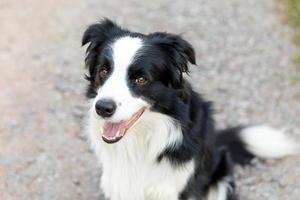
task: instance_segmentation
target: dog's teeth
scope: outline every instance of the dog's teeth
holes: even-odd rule
[[[122,131],[118,131],[117,135],[117,139],[118,138],[123,136],[123,132]]]

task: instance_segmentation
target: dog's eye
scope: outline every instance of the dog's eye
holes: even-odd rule
[[[108,71],[106,68],[102,68],[99,73],[100,75],[100,77],[104,78],[106,75],[107,77]]]
[[[135,83],[139,85],[145,85],[147,82],[148,81],[147,78],[146,78],[142,76],[140,78],[139,76],[136,80],[135,78]]]

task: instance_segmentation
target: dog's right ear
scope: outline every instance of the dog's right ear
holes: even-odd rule
[[[110,20],[106,18],[97,23],[89,26],[85,32],[84,33],[82,40],[82,46],[83,46],[89,43],[89,46],[87,47],[85,60],[86,68],[88,68],[89,72],[89,76],[86,77],[88,78],[92,77],[95,73],[95,72],[97,61],[98,56],[100,55],[105,44],[127,31],[121,29],[120,27]]]

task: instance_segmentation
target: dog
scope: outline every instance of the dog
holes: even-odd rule
[[[82,45],[88,44],[85,61],[88,72],[86,78],[89,83],[86,94],[90,101],[90,109],[88,115],[88,137],[102,168],[101,189],[108,200],[234,200],[238,199],[235,189],[233,170],[234,164],[247,165],[254,157],[269,158],[279,158],[299,152],[299,146],[281,131],[265,126],[241,126],[219,131],[215,129],[212,104],[194,91],[184,76],[189,70],[189,65],[196,65],[195,52],[191,44],[178,35],[165,32],[159,32],[144,34],[130,31],[125,29],[108,19],[104,19],[97,23],[89,26],[82,37]]]

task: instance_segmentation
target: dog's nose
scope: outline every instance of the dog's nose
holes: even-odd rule
[[[101,99],[103,100],[99,100],[96,102],[95,109],[98,115],[102,116],[103,117],[111,117],[114,113],[116,109],[116,105],[115,102],[109,99]]]

